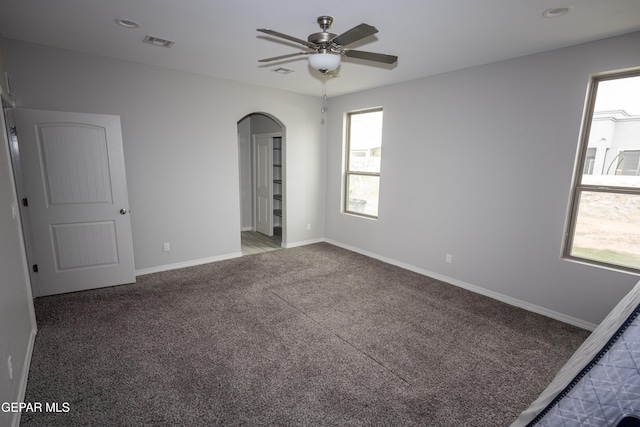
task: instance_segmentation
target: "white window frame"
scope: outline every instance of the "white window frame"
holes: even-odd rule
[[[383,112],[383,107],[373,107],[347,112],[345,115],[345,149],[344,153],[345,157],[343,180],[343,213],[359,216],[372,219],[378,219],[379,213],[379,210],[377,215],[372,215],[357,211],[349,210],[349,177],[353,175],[356,176],[371,176],[378,177],[379,181],[382,173],[378,172],[350,171],[350,155],[351,117],[355,115],[377,112]],[[378,188],[378,203],[380,199],[380,193]],[[384,120],[384,113],[383,115],[383,122]]]
[[[608,269],[640,274],[640,269],[577,256],[571,254],[581,195],[584,192],[596,193],[625,194],[640,196],[640,188],[596,185],[582,184],[582,178],[587,158],[589,140],[595,107],[598,86],[600,82],[631,77],[640,76],[640,68],[625,70],[592,75],[588,86],[584,113],[582,121],[573,179],[571,189],[571,194],[563,241],[562,258]]]

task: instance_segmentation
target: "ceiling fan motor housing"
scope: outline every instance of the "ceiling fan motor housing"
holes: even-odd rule
[[[331,40],[337,36],[337,35],[332,33],[326,32],[320,32],[318,33],[314,33],[309,36],[308,39],[309,42],[322,45],[323,44],[328,44]]]
[[[312,34],[308,36],[308,41],[315,44],[319,45],[321,49],[318,49],[318,52],[326,52],[327,49],[329,49],[331,42],[337,35],[327,31],[330,27],[334,19],[330,16],[320,16],[316,19],[318,24],[322,30],[322,32]]]

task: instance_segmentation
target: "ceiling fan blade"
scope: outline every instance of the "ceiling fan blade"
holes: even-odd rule
[[[344,49],[343,54],[347,57],[361,59],[389,64],[397,62],[398,58],[397,56],[368,52],[356,50],[348,50]]]
[[[311,53],[313,52],[297,52],[299,53],[295,53],[278,56],[259,60],[258,62],[269,62],[288,58],[301,55],[306,55]]]
[[[377,28],[367,24],[363,23],[336,37],[331,41],[334,43],[341,46],[344,46],[367,37],[374,34],[378,32]]]
[[[304,45],[311,48],[315,49],[318,47],[313,43],[291,36],[273,30],[267,29],[257,29],[257,31],[273,36],[282,38],[291,41]]]

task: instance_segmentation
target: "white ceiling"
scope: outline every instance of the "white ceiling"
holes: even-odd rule
[[[256,28],[268,28],[302,39],[320,30],[316,22],[318,15],[330,15],[335,19],[330,32],[340,34],[363,22],[375,26],[380,32],[348,47],[399,56],[399,62],[392,67],[359,60],[343,59],[338,77],[327,79],[326,90],[329,96],[352,92],[572,45],[640,30],[640,0],[626,0],[352,0],[271,0],[0,0],[0,34],[5,38],[11,38],[115,58],[319,96],[322,92],[322,78],[318,72],[310,69],[304,56],[287,62],[257,63],[258,59],[302,51],[304,47],[257,32]],[[146,34],[174,40],[176,45],[168,49],[141,43]],[[574,7],[570,13],[554,19],[542,18],[543,10],[562,6]],[[115,24],[116,17],[138,21],[142,25],[137,29],[126,29]],[[280,66],[292,69],[293,73],[283,75],[270,71]]]

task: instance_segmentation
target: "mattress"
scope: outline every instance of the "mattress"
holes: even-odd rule
[[[518,418],[510,427],[597,426],[640,426],[640,281],[620,302],[576,351],[540,396]]]

